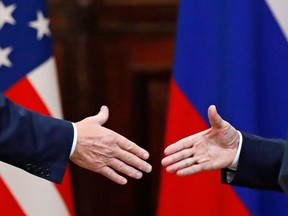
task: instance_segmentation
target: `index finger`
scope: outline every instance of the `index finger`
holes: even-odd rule
[[[180,140],[175,143],[170,145],[164,150],[164,154],[166,155],[170,155],[178,152],[183,150],[183,149],[187,148],[185,144],[186,141],[187,143],[186,138],[185,138],[181,140]]]
[[[197,133],[179,140],[180,141],[175,142],[175,143],[170,145],[164,150],[164,154],[167,156],[188,148],[192,148],[195,144],[201,137],[205,131],[203,131],[198,133]]]

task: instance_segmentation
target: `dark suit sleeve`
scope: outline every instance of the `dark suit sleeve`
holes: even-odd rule
[[[283,190],[278,181],[279,177],[280,170],[282,166],[284,152],[287,144],[286,141],[277,139],[267,139],[257,136],[242,132],[243,137],[243,141],[238,164],[237,170],[233,179],[230,184],[234,185],[260,189],[283,191]],[[227,180],[226,175],[229,170],[225,168],[222,172],[222,183],[228,183]]]
[[[282,162],[279,178],[278,180],[281,187],[286,194],[288,194],[288,143],[286,143],[285,148],[285,150]]]
[[[64,174],[69,158],[69,156],[73,140],[73,126],[70,122],[41,115],[14,104],[9,100],[0,94],[0,160],[4,162],[25,170],[25,171],[54,182],[60,183]]]

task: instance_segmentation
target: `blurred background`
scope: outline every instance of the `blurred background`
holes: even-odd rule
[[[50,25],[52,32],[54,54],[57,64],[62,105],[65,119],[76,122],[88,116],[96,115],[103,103],[110,108],[110,118],[106,126],[130,139],[150,152],[149,162],[153,167],[153,172],[139,180],[129,179],[129,184],[120,186],[99,175],[71,164],[71,171],[74,207],[77,216],[133,216],[218,215],[237,216],[250,215],[261,216],[288,215],[287,197],[284,193],[236,187],[221,184],[220,171],[202,173],[183,178],[160,171],[163,147],[208,127],[207,108],[210,104],[215,104],[220,114],[237,129],[267,137],[287,139],[288,99],[287,85],[288,81],[288,29],[287,14],[288,2],[280,0],[246,0],[227,1],[219,0],[197,1],[189,0],[181,2],[177,31],[177,50],[175,46],[178,0],[48,0]],[[53,86],[54,80],[53,59],[50,48],[50,34],[44,0],[0,0],[0,90],[14,102],[44,114],[60,118],[52,104],[47,98],[57,101],[58,86]],[[73,215],[68,171],[61,186],[52,184],[0,163],[0,215],[41,215],[53,216]],[[44,86],[49,83],[48,90]]]
[[[127,137],[149,151],[151,155],[149,161],[153,166],[152,173],[137,181],[130,179],[126,186],[120,186],[99,175],[80,168],[71,163],[71,172],[76,215],[127,216],[144,216],[155,215],[158,191],[165,125],[166,109],[169,90],[169,78],[171,74],[174,48],[178,4],[177,0],[62,0],[49,0],[48,3],[54,51],[59,77],[64,116],[66,120],[78,121],[88,116],[97,114],[101,105],[106,104],[110,110],[110,117],[106,126]]]

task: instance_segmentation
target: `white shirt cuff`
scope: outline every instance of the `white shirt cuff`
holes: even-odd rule
[[[242,134],[238,131],[237,131],[239,135],[239,143],[236,155],[232,163],[228,168],[229,169],[236,171],[237,169],[239,158],[242,146],[243,139]]]
[[[78,137],[76,125],[73,123],[72,124],[74,132],[73,141],[70,153],[70,157],[71,157],[75,150],[77,142],[77,137]]]

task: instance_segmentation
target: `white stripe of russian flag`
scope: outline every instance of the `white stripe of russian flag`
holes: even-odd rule
[[[282,31],[288,42],[288,0],[266,0],[267,3],[276,19],[277,20]]]

